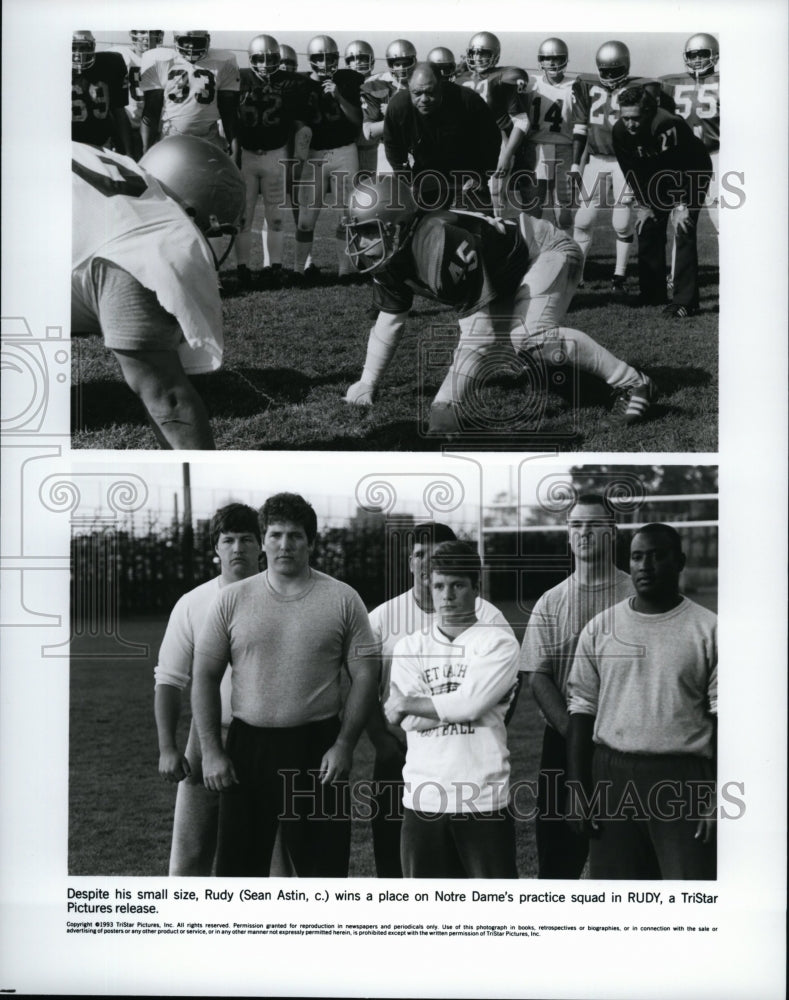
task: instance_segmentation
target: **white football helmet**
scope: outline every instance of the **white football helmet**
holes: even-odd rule
[[[357,72],[366,77],[372,72],[375,62],[374,50],[370,44],[363,40],[354,40],[346,47],[344,55],[345,63],[348,68]]]
[[[614,90],[628,78],[630,70],[630,55],[628,47],[620,41],[614,40],[605,43],[597,50],[596,61],[600,83],[608,90]]]
[[[82,72],[90,68],[95,62],[95,54],[96,44],[94,36],[90,31],[82,30],[73,31],[72,40],[72,72]]]
[[[688,71],[697,79],[716,69],[719,57],[719,45],[717,40],[711,35],[707,33],[697,33],[689,38],[685,44],[683,58]]]
[[[441,46],[437,46],[428,53],[427,60],[434,68],[442,78],[450,81],[454,81],[457,71],[457,64],[453,53],[449,48]]]
[[[469,41],[466,53],[466,62],[469,69],[476,73],[481,73],[491,69],[497,65],[501,52],[500,42],[496,35],[489,32],[484,31],[474,34]]]
[[[131,48],[136,54],[141,55],[150,49],[154,49],[163,45],[164,39],[164,30],[130,30]]]
[[[313,71],[320,81],[332,78],[339,66],[339,51],[336,41],[329,35],[319,35],[312,38],[309,43],[307,49],[308,60]]]
[[[284,44],[280,44],[281,67],[284,71],[295,73],[298,69],[298,58],[296,52],[290,45]]]
[[[257,77],[266,82],[270,75],[280,68],[281,60],[280,46],[274,37],[265,34],[261,34],[254,37],[249,43],[248,52],[250,67]]]
[[[180,134],[164,138],[151,147],[140,160],[140,166],[157,180],[169,195],[179,202],[206,236],[234,235],[241,228],[246,196],[246,186],[243,177],[231,158],[211,142],[197,137]]]
[[[366,180],[352,191],[349,201],[348,216],[342,221],[346,231],[346,252],[359,273],[368,273],[379,269],[406,245],[418,220],[418,209],[409,185],[405,180],[394,174],[384,174],[373,180]]]
[[[549,81],[562,75],[568,64],[569,58],[569,51],[565,42],[559,38],[553,37],[543,41],[538,50],[538,64]]]
[[[399,82],[404,81],[413,69],[417,61],[417,50],[411,42],[405,39],[396,39],[389,44],[386,50],[386,60],[389,70],[394,78]]]
[[[209,32],[204,30],[192,30],[190,31],[173,31],[174,47],[179,54],[190,63],[194,63],[206,55],[210,47],[211,38]]]

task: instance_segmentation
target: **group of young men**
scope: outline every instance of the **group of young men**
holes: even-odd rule
[[[668,524],[645,524],[632,533],[629,575],[614,565],[616,519],[603,496],[581,494],[567,514],[574,569],[565,581],[543,595],[532,610],[521,647],[503,613],[481,597],[481,560],[475,546],[457,540],[448,526],[430,522],[410,528],[408,550],[412,587],[369,612],[355,590],[309,566],[317,534],[316,512],[301,496],[284,493],[269,498],[258,511],[237,502],[217,510],[210,529],[220,575],[183,596],[172,612],[156,666],[155,708],[162,778],[178,783],[170,865],[170,875],[347,877],[349,871],[353,801],[370,817],[377,877],[517,878],[516,824],[533,817],[524,813],[523,785],[535,788],[538,873],[541,878],[579,878],[588,862],[591,878],[716,878],[715,813],[717,668],[716,615],[681,595],[679,580],[685,561],[680,534]],[[521,677],[526,677],[546,723],[539,775],[511,775],[508,723],[516,709]],[[365,729],[375,751],[373,774],[352,788],[348,781],[355,745]],[[193,721],[185,749],[180,749],[177,725],[184,691],[190,683]]]
[[[245,198],[210,236],[235,234],[239,287],[250,288],[251,229],[259,197],[264,203],[262,287],[314,283],[318,272],[310,260],[317,220],[322,209],[334,211],[339,281],[370,272],[374,283],[372,327],[363,373],[344,398],[351,405],[370,406],[399,339],[415,292],[456,308],[461,336],[451,369],[431,408],[429,432],[442,437],[466,430],[469,395],[502,345],[524,365],[569,363],[604,380],[612,391],[615,409],[629,424],[648,418],[658,389],[648,376],[615,357],[582,332],[564,326],[564,316],[580,283],[600,206],[611,206],[617,251],[611,294],[621,299],[634,230],[639,233],[639,305],[666,304],[666,242],[669,219],[675,220],[676,238],[671,315],[684,318],[698,311],[697,223],[702,204],[711,199],[719,138],[718,43],[710,34],[693,35],[685,45],[686,74],[649,82],[631,75],[629,49],[619,41],[605,42],[596,53],[597,76],[568,74],[569,49],[560,38],[545,39],[538,51],[539,74],[500,64],[501,42],[488,31],[472,36],[460,68],[447,48],[434,49],[423,63],[409,40],[396,38],[386,49],[387,71],[375,74],[373,48],[361,39],[348,44],[343,58],[330,35],[316,35],[307,46],[308,73],[297,72],[285,47],[270,35],[258,34],[249,42],[249,68],[239,71],[234,53],[212,48],[208,31],[174,31],[172,47],[163,47],[164,31],[132,31],[129,50],[98,53],[92,33],[78,30],[72,39],[72,139],[93,146],[119,197],[105,201],[103,217],[142,195],[124,183],[130,172],[153,175],[156,149],[186,137],[211,146],[219,183],[200,191],[209,219],[218,189],[241,185]],[[122,363],[125,379],[141,396],[161,442],[181,447],[212,447],[210,430],[198,421],[175,438],[167,432],[171,384],[185,375],[170,338],[158,352],[171,377],[150,376],[154,388],[145,394]],[[99,328],[115,354],[109,316],[97,315],[96,299],[115,297],[95,279],[75,332]],[[137,241],[137,255],[145,256],[145,232],[133,207],[110,221],[110,229]],[[189,262],[173,261],[164,280],[187,286],[207,281]],[[284,228],[289,209],[296,223],[294,269],[284,268]],[[190,186],[191,157],[206,159],[198,144],[179,154],[183,185]],[[104,249],[97,243],[90,258],[75,259],[75,267],[92,268]],[[221,343],[221,318],[211,339]],[[75,212],[85,220],[75,191]],[[144,290],[154,289],[135,273]]]

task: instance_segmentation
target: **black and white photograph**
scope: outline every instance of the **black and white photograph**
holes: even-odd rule
[[[530,8],[452,2],[259,9],[243,4],[7,0],[3,7],[2,526],[0,542],[0,991],[25,995],[622,997],[779,998],[785,995],[786,838],[787,286],[789,11],[777,0],[679,3],[565,0]]]

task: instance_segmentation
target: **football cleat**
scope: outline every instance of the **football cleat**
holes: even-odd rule
[[[443,46],[439,46],[434,48],[428,53],[427,60],[441,77],[450,81],[454,81],[457,71],[457,63],[451,50]]]
[[[90,31],[83,30],[73,31],[72,40],[72,72],[83,72],[93,66],[95,62],[95,54],[96,44],[95,39]]]
[[[238,265],[236,271],[237,282],[238,288],[246,290],[252,288],[252,274],[247,265]]]
[[[620,41],[613,40],[605,43],[599,48],[596,54],[596,63],[600,82],[607,90],[614,90],[627,79],[630,71],[630,55],[628,47]]]
[[[499,60],[501,51],[501,46],[497,36],[489,32],[483,31],[473,35],[468,44],[465,57],[468,68],[475,73],[483,73],[495,67]]]
[[[397,39],[390,43],[386,50],[386,61],[390,72],[396,81],[401,82],[405,80],[413,69],[417,61],[417,52],[415,46],[409,41],[405,39]]]
[[[686,42],[683,55],[684,61],[688,70],[696,79],[707,74],[716,68],[719,57],[719,46],[717,40],[711,35],[707,33],[699,33],[690,37]]]
[[[269,76],[279,69],[281,62],[281,56],[279,44],[274,37],[265,34],[261,34],[254,37],[249,43],[248,52],[250,67],[257,77],[264,82],[268,81]]]
[[[674,318],[678,318],[682,319],[692,317],[699,313],[698,307],[671,303],[664,308],[663,314]]]
[[[139,55],[143,54],[150,49],[154,49],[162,46],[164,41],[164,30],[132,30],[129,32],[133,51]]]
[[[428,434],[446,436],[460,434],[461,428],[456,405],[452,403],[438,402],[433,402],[430,408],[428,428]]]
[[[355,40],[348,44],[345,50],[344,55],[345,63],[348,68],[357,72],[366,77],[372,72],[375,62],[375,56],[372,46],[364,40]]]
[[[318,35],[311,39],[307,48],[307,54],[310,65],[317,78],[321,81],[331,79],[338,68],[340,55],[336,41],[329,35]]]
[[[280,44],[281,68],[288,72],[295,73],[298,69],[298,58],[296,52],[290,45],[284,44]]]
[[[204,30],[192,30],[188,31],[173,31],[174,46],[179,55],[190,63],[195,63],[208,53],[211,41],[209,32]]]
[[[375,391],[373,386],[362,381],[358,381],[349,387],[343,399],[343,401],[352,405],[361,406],[371,406],[374,401],[374,395]]]
[[[658,394],[655,384],[649,377],[639,373],[643,381],[635,385],[619,388],[613,391],[614,399],[611,409],[614,414],[622,417],[625,423],[629,425],[635,424],[645,420]]]
[[[626,288],[626,276],[615,274],[612,279],[611,288],[611,296],[613,301],[618,302],[626,301],[628,298],[628,294]]]

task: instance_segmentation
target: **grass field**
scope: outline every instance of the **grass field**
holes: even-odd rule
[[[153,712],[153,671],[166,621],[157,617],[123,621],[120,632],[126,641],[148,645],[148,656],[126,660],[72,658],[70,677],[69,837],[68,866],[70,875],[163,876],[167,875],[176,787],[159,779],[157,738]],[[543,724],[528,688],[522,691],[508,731],[513,783],[535,780],[538,773]],[[357,818],[352,824],[351,877],[376,877],[369,822]],[[517,862],[520,878],[535,878],[537,870],[533,821],[516,821]],[[374,752],[365,734],[357,746],[351,780],[371,778]],[[714,611],[718,609],[716,591],[693,591],[692,599]],[[186,697],[179,726],[179,746],[184,747],[191,717]],[[514,606],[499,603],[502,611],[512,623],[522,623],[525,615]],[[515,801],[521,812],[534,805],[529,792],[524,790]],[[80,652],[89,654],[92,647],[82,645]],[[520,641],[524,629],[514,628]]]
[[[223,370],[194,380],[209,410],[217,446],[223,449],[437,450],[445,441],[425,434],[427,410],[447,368],[457,329],[453,310],[417,298],[403,342],[382,383],[374,408],[353,408],[342,402],[345,389],[361,375],[369,326],[370,284],[337,285],[334,243],[329,212],[319,218],[314,261],[323,270],[324,282],[319,287],[233,293],[233,256],[225,267],[229,291],[224,300],[226,354]],[[479,418],[454,444],[489,450],[538,450],[554,444],[564,451],[717,451],[718,294],[717,238],[705,214],[700,222],[701,314],[683,321],[662,316],[660,307],[637,308],[610,302],[609,288],[614,259],[613,233],[607,222],[599,227],[586,270],[586,283],[573,300],[567,321],[655,379],[662,393],[652,417],[640,426],[626,427],[611,415],[599,386],[564,378],[565,372],[538,373],[529,380],[504,363],[502,373],[483,387],[476,404]],[[79,448],[156,448],[138,401],[125,387],[113,358],[98,336],[73,339],[73,446]],[[253,243],[252,269],[262,266],[258,218]],[[636,294],[635,251],[630,261],[628,291]],[[285,266],[292,265],[293,237],[291,229],[286,237]],[[492,425],[494,432],[478,430],[481,424]]]

